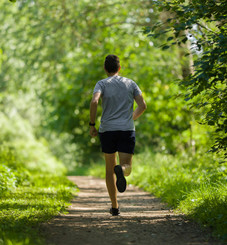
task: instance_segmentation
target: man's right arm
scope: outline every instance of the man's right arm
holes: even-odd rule
[[[134,98],[136,102],[137,106],[137,107],[133,113],[133,120],[135,120],[141,116],[146,109],[147,108],[146,103],[142,95],[137,95],[139,96],[135,96],[135,98]]]
[[[97,92],[95,94],[94,93],[91,101],[90,104],[90,123],[95,124],[96,118],[97,109],[99,100],[100,99],[101,93]],[[98,131],[96,130],[95,126],[91,126],[90,129],[90,134],[93,138],[94,137],[98,135]]]

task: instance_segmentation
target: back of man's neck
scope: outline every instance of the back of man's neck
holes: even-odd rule
[[[118,76],[118,72],[116,73],[110,73],[106,74],[108,75],[108,77],[114,76]]]

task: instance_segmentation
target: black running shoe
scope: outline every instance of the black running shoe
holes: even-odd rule
[[[120,211],[119,208],[110,208],[110,214],[112,214],[112,216],[116,216],[120,215]]]
[[[126,189],[126,179],[125,179],[123,171],[121,166],[120,165],[116,165],[114,168],[114,172],[115,172],[117,178],[116,185],[119,192],[124,192]]]

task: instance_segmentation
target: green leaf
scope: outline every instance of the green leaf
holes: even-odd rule
[[[173,39],[175,37],[170,36],[172,37],[168,37],[167,41],[169,41]]]
[[[188,101],[192,98],[188,97],[183,100]]]
[[[171,46],[166,45],[162,47],[162,50],[165,50],[169,48]]]
[[[208,125],[212,125],[210,126],[215,125],[215,122],[211,120],[209,120],[208,123]]]
[[[186,37],[181,41],[184,43],[189,39]]]

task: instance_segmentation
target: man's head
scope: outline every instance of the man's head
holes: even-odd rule
[[[120,64],[119,57],[115,55],[109,55],[105,58],[104,67],[107,73],[117,73],[120,69]]]

